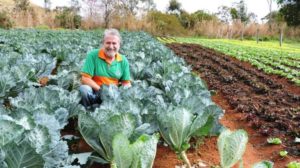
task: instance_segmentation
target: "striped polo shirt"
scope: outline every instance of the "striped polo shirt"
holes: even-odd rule
[[[129,64],[127,58],[123,55],[119,54],[116,54],[115,60],[112,62],[108,59],[104,52],[104,49],[95,49],[88,53],[88,54],[83,67],[81,71],[82,76],[88,77],[93,79],[99,86],[104,85],[102,84],[108,85],[112,84],[119,85],[120,81],[123,84],[130,83],[130,75]]]

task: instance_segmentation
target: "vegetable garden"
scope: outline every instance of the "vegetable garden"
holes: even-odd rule
[[[220,39],[211,39],[189,38],[177,38],[159,38],[159,40],[165,43],[172,43],[177,42],[186,43],[199,44],[206,47],[211,48],[234,57],[242,61],[248,62],[254,66],[268,74],[273,74],[281,76],[286,78],[293,82],[300,87],[300,44],[286,44],[281,48],[277,43],[271,42],[259,42],[258,44],[254,41],[245,41]]]
[[[215,50],[195,44],[181,43],[174,43],[167,44],[175,53],[185,59],[192,67],[195,72],[199,73],[202,78],[207,82],[208,88],[216,91],[218,96],[213,100],[222,106],[221,107],[226,109],[235,113],[243,113],[241,117],[235,117],[241,121],[247,123],[247,126],[243,125],[242,127],[251,127],[256,131],[252,134],[257,137],[253,141],[254,145],[261,144],[255,149],[262,150],[260,148],[268,150],[267,145],[259,139],[265,139],[268,137],[280,137],[285,140],[284,149],[290,155],[300,156],[299,143],[296,138],[299,137],[299,125],[300,89],[291,81],[275,75],[269,75],[247,63],[239,60],[234,56],[229,56],[217,51],[222,47],[219,47]],[[267,155],[274,160],[277,160],[274,153]],[[227,47],[223,47],[228,51],[234,52],[236,48],[234,46],[232,51]],[[278,149],[276,149],[277,156],[279,161]],[[211,47],[212,42],[205,45]],[[299,61],[295,61],[295,65],[299,65]],[[236,114],[227,114],[231,116]],[[216,46],[219,44],[212,44]]]
[[[259,131],[268,135],[274,132],[278,132],[281,130],[290,134],[300,135],[299,114],[300,110],[299,108],[300,102],[299,89],[290,90],[269,76],[249,66],[247,66],[223,54],[214,52],[213,50],[208,49],[195,45],[169,45],[177,54],[183,56],[187,62],[191,64],[193,68],[205,74],[204,78],[206,79],[211,89],[220,91],[225,97],[229,101],[230,105],[238,111],[247,113],[247,120],[252,122],[253,127],[259,128]],[[263,124],[258,121],[258,120],[262,119],[267,122]]]
[[[87,111],[78,103],[80,99],[78,91],[80,83],[80,69],[88,51],[99,47],[103,31],[97,31],[89,32],[77,31],[0,30],[0,104],[0,167],[15,168],[23,167],[32,168],[64,167],[68,168],[83,167],[130,167],[134,168],[147,167],[175,167],[168,160],[162,161],[170,151],[179,158],[174,163],[178,165],[184,164],[198,166],[197,154],[199,142],[210,144],[217,148],[219,152],[217,161],[207,162],[216,158],[212,155],[205,164],[212,166],[231,167],[238,162],[243,165],[242,158],[248,138],[247,133],[242,130],[231,132],[219,123],[225,111],[212,100],[212,95],[215,91],[222,93],[224,97],[236,111],[247,113],[246,119],[263,134],[299,136],[299,110],[300,94],[299,87],[287,82],[287,87],[281,82],[232,58],[208,49],[193,45],[169,45],[173,50],[185,59],[179,58],[171,50],[149,35],[143,32],[122,32],[123,44],[120,52],[128,57],[133,82],[130,88],[107,86],[103,87],[102,95],[103,103],[94,111]],[[299,144],[286,140],[284,144],[289,145],[288,152],[299,156]],[[193,70],[200,72],[202,77],[207,81],[208,87],[191,68],[188,64],[192,66]],[[46,86],[40,85],[39,80],[46,77],[47,82]],[[258,166],[272,166],[272,162],[262,162]],[[188,161],[192,150],[196,151],[194,157]],[[220,135],[211,139],[202,140],[206,137]],[[296,73],[292,73],[293,78],[299,79]],[[200,153],[204,156],[207,151],[202,151],[200,146]],[[79,147],[83,144],[84,148]]]

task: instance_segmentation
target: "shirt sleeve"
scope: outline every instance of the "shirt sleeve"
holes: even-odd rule
[[[123,73],[120,79],[122,81],[130,81],[131,80],[130,75],[130,71],[129,64],[127,59],[123,57]]]
[[[93,52],[89,52],[91,53],[88,53],[86,59],[82,68],[81,71],[83,74],[87,74],[91,76],[92,78],[94,75],[95,63],[93,57]]]

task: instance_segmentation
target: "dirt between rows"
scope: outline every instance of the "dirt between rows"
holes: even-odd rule
[[[243,159],[244,167],[250,167],[255,163],[264,160],[269,160],[274,162],[276,168],[283,168],[288,163],[292,161],[300,161],[300,144],[294,142],[296,136],[299,137],[300,129],[300,88],[287,80],[278,76],[265,74],[249,64],[238,60],[234,58],[213,50],[198,45],[190,44],[168,44],[167,46],[174,51],[176,55],[182,57],[205,82],[210,90],[213,90],[217,93],[212,98],[215,103],[225,110],[225,114],[221,121],[222,124],[232,130],[239,129],[243,129],[248,132],[249,140]],[[188,150],[188,156],[192,161],[194,165],[199,165],[214,166],[219,164],[219,155],[217,149],[217,137],[205,138],[202,145],[198,148]],[[159,147],[154,167],[159,167],[163,168],[179,166],[181,162],[177,160],[175,165],[176,156],[166,148]],[[268,137],[279,137],[284,143],[280,145],[271,145],[266,142]],[[278,155],[280,150],[288,150],[288,156],[283,158]],[[167,161],[174,161],[174,164],[167,164],[167,166],[163,166]]]
[[[243,164],[245,168],[250,168],[253,164],[263,160],[269,160],[275,163],[274,168],[284,168],[286,164],[292,161],[296,161],[300,162],[300,144],[294,143],[295,136],[299,137],[300,129],[300,88],[291,83],[286,79],[273,75],[267,75],[253,67],[249,64],[215,51],[198,45],[186,44],[171,44],[166,45],[173,50],[177,55],[185,59],[188,64],[193,68],[193,72],[199,75],[206,83],[209,90],[213,90],[217,93],[212,96],[213,101],[226,111],[220,122],[225,126],[232,130],[243,129],[247,131],[249,138],[246,150],[243,156]],[[214,167],[220,164],[220,159],[217,147],[217,137],[208,137],[199,141],[192,140],[192,147],[187,151],[187,155],[194,167]],[[182,162],[170,148],[160,143],[157,148],[157,152],[153,168],[165,168],[184,167]],[[93,151],[82,138],[79,141],[69,146],[72,153],[77,153]],[[61,134],[74,134],[80,137],[80,133],[76,129],[76,120],[70,122],[67,129],[66,127]],[[266,142],[268,137],[279,137],[284,143],[280,145],[271,145]],[[279,157],[279,151],[286,150],[289,152],[287,157]],[[109,167],[109,165],[92,164],[92,168],[102,168]],[[239,167],[236,164],[234,168]]]

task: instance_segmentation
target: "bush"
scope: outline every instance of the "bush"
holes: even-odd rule
[[[0,28],[8,29],[12,28],[13,24],[12,20],[11,20],[7,11],[0,11]]]
[[[76,12],[71,9],[73,8],[64,7],[62,8],[57,10],[57,13],[55,17],[55,21],[57,25],[57,26],[62,27],[68,29],[76,29],[80,28],[81,24],[82,18],[80,15],[76,14]]]
[[[153,11],[148,13],[148,21],[151,22],[153,30],[149,31],[153,34],[158,35],[164,35],[162,36],[171,35],[181,35],[186,34],[186,31],[176,16],[171,14],[165,14],[157,11]]]

